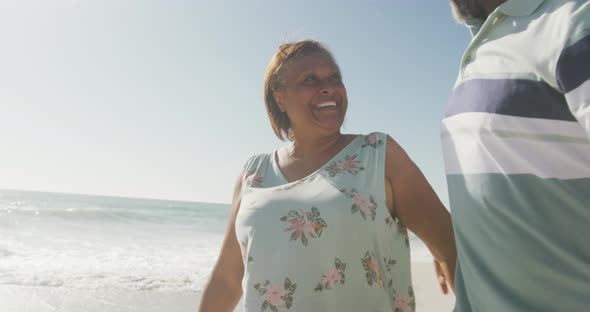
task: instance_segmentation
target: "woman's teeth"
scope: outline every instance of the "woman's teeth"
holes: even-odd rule
[[[328,103],[323,103],[317,106],[319,108],[332,107],[336,107],[336,103],[334,102],[326,102]]]

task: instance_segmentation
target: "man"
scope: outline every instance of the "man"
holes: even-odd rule
[[[453,221],[457,243],[458,259],[456,278],[456,312],[473,311],[589,311],[590,307],[590,0],[452,0],[451,5],[457,18],[468,25],[474,37],[463,57],[457,82],[450,99],[442,129],[442,137]]]

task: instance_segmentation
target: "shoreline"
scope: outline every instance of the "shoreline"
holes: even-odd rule
[[[161,292],[155,291],[139,291],[119,289],[81,289],[56,287],[7,285],[0,285],[0,310],[4,312],[137,312],[196,312],[199,301],[200,293],[196,291]],[[452,311],[454,304],[454,295],[443,295],[438,287],[432,263],[412,262],[412,269],[413,282],[417,303],[416,312],[427,312]],[[234,312],[241,312],[242,308],[238,306]]]

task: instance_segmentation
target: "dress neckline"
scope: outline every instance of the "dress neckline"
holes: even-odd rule
[[[274,170],[280,179],[286,184],[291,184],[298,183],[302,181],[306,180],[312,177],[318,173],[327,166],[339,158],[349,149],[357,142],[362,135],[356,135],[352,140],[330,159],[327,161],[317,169],[308,175],[300,179],[292,181],[288,181],[284,175],[277,162],[277,158],[278,148],[273,152],[271,156],[271,163]]]

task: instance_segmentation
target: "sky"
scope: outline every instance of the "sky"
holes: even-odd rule
[[[439,131],[446,104],[457,75],[461,56],[470,39],[467,29],[453,21],[448,1],[333,1],[329,0],[269,1],[90,0],[62,1],[0,0],[0,189],[29,190],[224,203],[229,203],[236,178],[249,155],[273,150],[284,144],[273,133],[264,108],[263,96],[263,75],[269,60],[280,44],[311,38],[323,42],[333,53],[342,71],[350,102],[343,133],[386,132],[398,141],[420,168],[443,202],[448,203]]]

